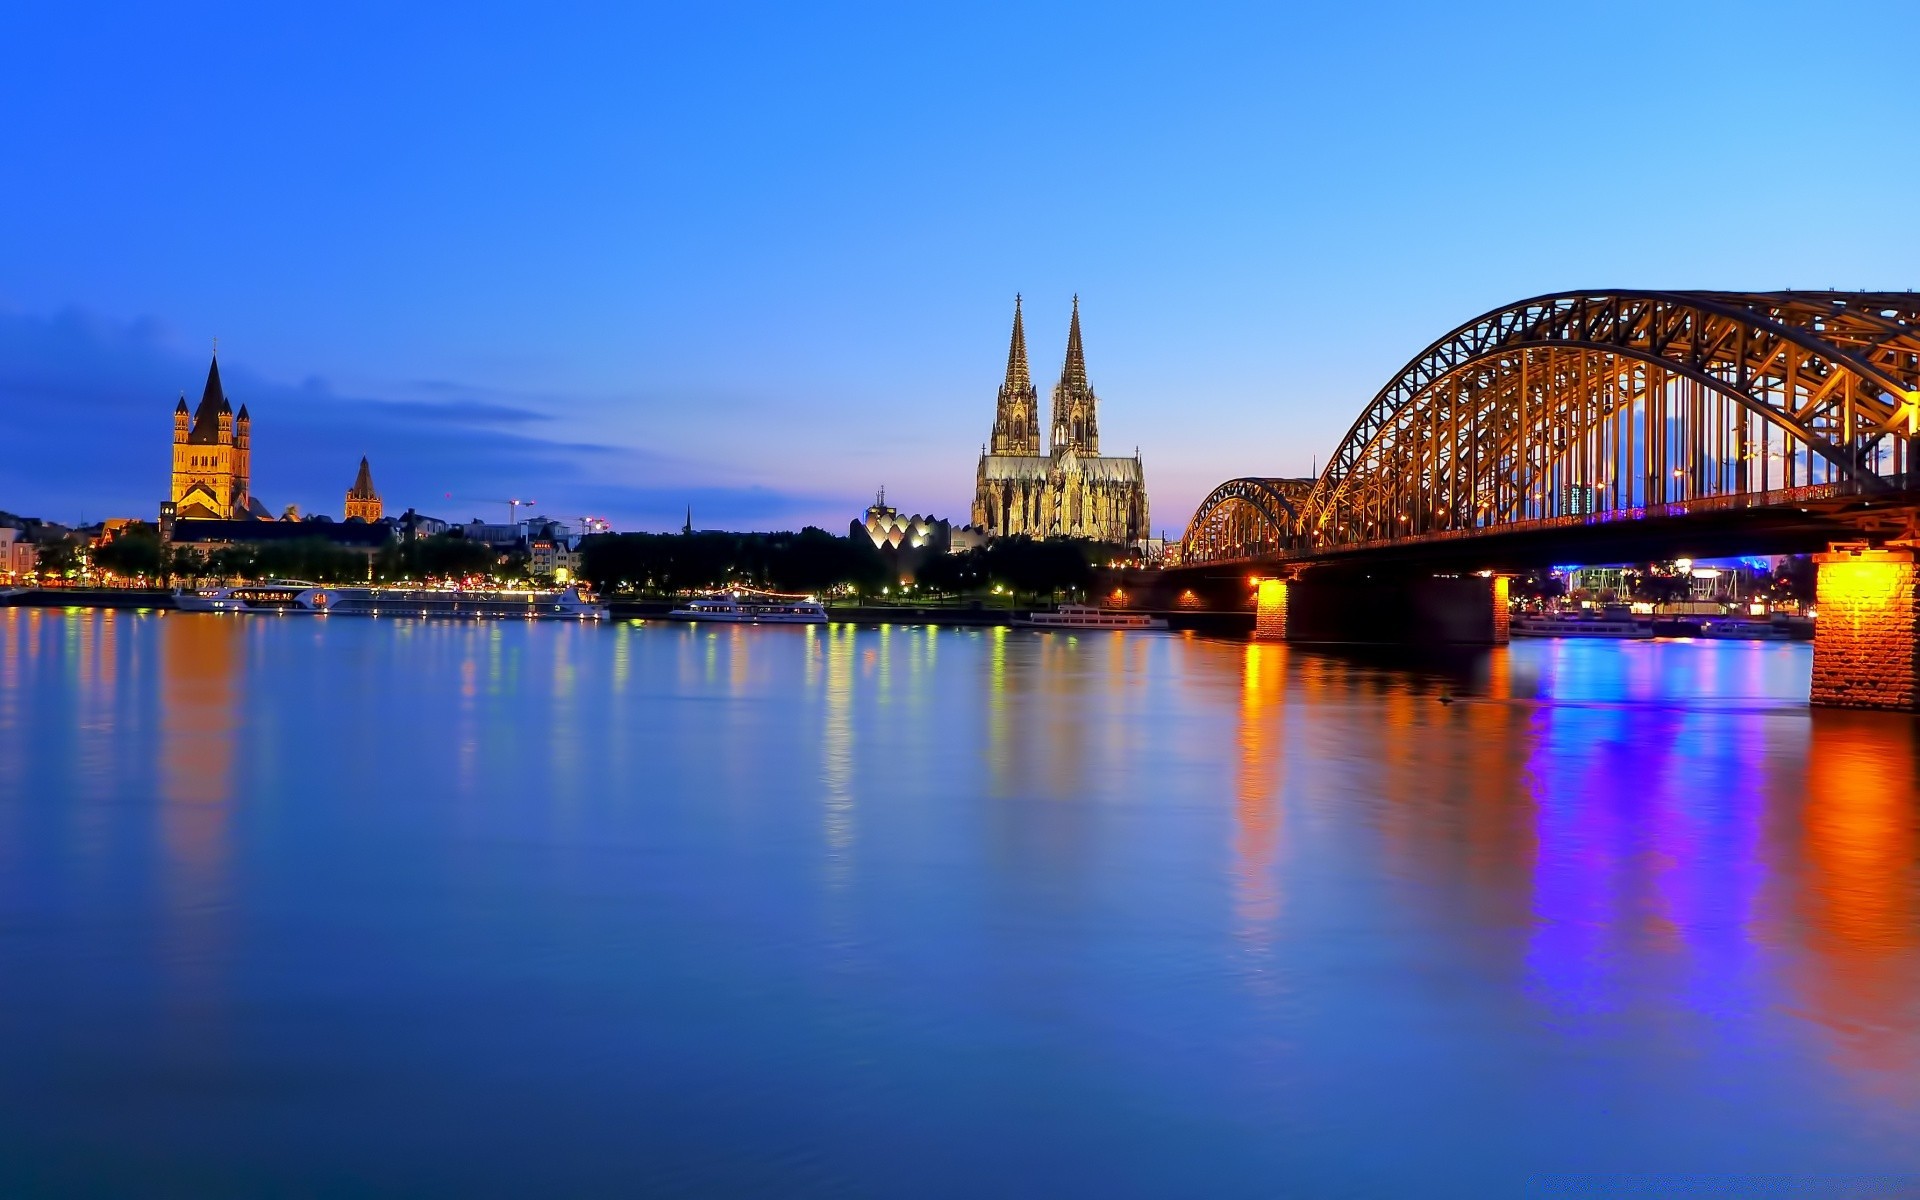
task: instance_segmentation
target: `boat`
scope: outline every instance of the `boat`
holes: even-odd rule
[[[1089,630],[1163,630],[1168,628],[1167,620],[1142,613],[1114,611],[1088,605],[1062,604],[1053,612],[1033,612],[1012,622],[1016,626],[1046,629]]]
[[[1628,616],[1594,616],[1550,613],[1535,615],[1516,615],[1510,618],[1509,633],[1515,637],[1592,638],[1625,639],[1651,639],[1654,635],[1651,625]]]
[[[664,615],[667,619],[742,624],[826,624],[828,617],[823,605],[809,599],[795,599],[716,596],[697,599]]]
[[[328,610],[338,614],[367,616],[600,620],[607,616],[607,608],[581,592],[576,585],[557,590],[501,590],[369,587],[337,590]]]
[[[1712,639],[1735,640],[1785,641],[1797,639],[1796,631],[1786,624],[1763,620],[1727,619],[1723,620],[1709,620],[1703,624],[1700,636]]]
[[[226,586],[189,591],[177,588],[172,597],[174,607],[182,611],[209,612],[323,613],[329,611],[338,594],[338,590],[299,580],[270,580],[262,583]]]

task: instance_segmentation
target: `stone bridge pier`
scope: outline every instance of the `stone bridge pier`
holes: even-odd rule
[[[1920,712],[1920,598],[1916,594],[1915,548],[1907,544],[1874,549],[1864,543],[1836,544],[1827,553],[1814,555],[1817,571],[1815,643],[1811,698],[1814,705]]]
[[[1509,577],[1498,575],[1437,576],[1433,575],[1354,576],[1307,573],[1290,578],[1266,577],[1256,583],[1256,639],[1301,642],[1442,645],[1493,645],[1508,642]]]

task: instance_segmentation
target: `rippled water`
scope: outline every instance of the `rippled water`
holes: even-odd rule
[[[1666,1174],[1920,1183],[1920,738],[1913,718],[1808,711],[1806,646],[1544,642],[1423,667],[1171,635],[1061,636],[1001,630],[715,629],[0,610],[0,1194],[1523,1196],[1546,1177]]]

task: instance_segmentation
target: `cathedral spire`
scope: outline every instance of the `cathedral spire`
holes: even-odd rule
[[[1037,457],[1040,453],[1040,431],[1037,419],[1037,392],[1031,381],[1024,331],[1021,296],[1016,293],[1016,306],[1013,320],[1005,379],[999,390],[991,441],[991,454],[1005,456]]]
[[[1088,388],[1088,380],[1082,340],[1081,326],[1078,310],[1077,292],[1073,297],[1073,303],[1066,357],[1060,382],[1063,387]]]
[[[1023,391],[1032,390],[1021,308],[1022,296],[1017,293],[1004,386],[1004,390]]]
[[[1097,399],[1089,384],[1083,346],[1077,294],[1075,293],[1066,354],[1059,382],[1052,395],[1051,453],[1056,456],[1071,450],[1087,456],[1098,456]]]

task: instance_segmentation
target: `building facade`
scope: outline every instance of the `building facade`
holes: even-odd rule
[[[1049,443],[1046,453],[1041,450],[1036,390],[1031,383],[1020,300],[1017,296],[1006,375],[999,391],[993,433],[979,460],[972,523],[991,536],[1078,537],[1129,545],[1148,537],[1149,511],[1141,457],[1102,457],[1099,451],[1098,398],[1088,381],[1076,295],[1061,378],[1053,390]]]
[[[382,502],[372,483],[368,459],[363,455],[354,484],[346,493],[344,511],[345,520],[359,519],[368,523],[378,522],[383,514]]]
[[[243,403],[236,415],[222,389],[216,356],[212,361],[200,404],[190,413],[183,394],[174,409],[173,461],[170,517],[193,519],[232,520],[261,516],[250,493],[250,416]]]

